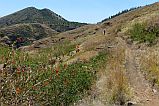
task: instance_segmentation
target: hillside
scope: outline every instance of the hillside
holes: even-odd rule
[[[74,29],[81,26],[86,25],[85,23],[71,22],[68,21],[59,15],[55,13],[48,9],[42,9],[40,10],[33,7],[29,7],[14,13],[0,18],[0,27],[3,27],[16,24],[29,23],[39,23],[47,25],[49,27],[50,27],[58,32],[61,32]]]
[[[4,43],[5,44],[10,45],[17,41],[18,45],[18,47],[30,44],[34,41],[47,37],[52,36],[57,34],[59,33],[49,27],[45,26],[47,25],[36,23],[30,23],[28,24],[17,24],[6,27],[0,29],[0,41]],[[19,41],[18,43],[17,39],[20,39],[20,37],[22,41]]]
[[[30,44],[32,44],[33,41],[41,39],[47,37],[52,36],[60,32],[64,32],[65,31],[74,29],[87,24],[83,23],[73,22],[70,22],[68,21],[59,15],[55,13],[48,9],[42,9],[40,10],[33,7],[29,7],[14,13],[0,18],[0,41],[3,41],[1,42],[8,45],[12,45],[12,43],[16,41],[17,38],[22,37],[22,39],[25,39],[22,43],[24,44],[18,44],[18,47]],[[27,40],[27,39],[29,39],[31,40]]]
[[[1,73],[3,86],[2,93],[2,103],[9,105],[13,103],[20,105],[41,105],[48,106],[46,105],[65,106],[118,106],[158,106],[159,102],[159,66],[158,64],[159,58],[159,2],[153,4],[141,7],[131,11],[112,18],[96,25],[86,25],[79,28],[35,41],[32,45],[21,47],[17,50],[12,50],[1,45],[0,56],[1,67],[6,65],[3,64],[7,62],[7,67],[3,68],[3,72]]]

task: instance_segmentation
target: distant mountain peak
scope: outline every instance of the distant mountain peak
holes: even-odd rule
[[[50,12],[54,13],[54,12],[47,8],[39,9],[35,7],[28,7],[21,10],[35,10],[40,12],[41,11]]]
[[[27,9],[38,9],[35,7],[26,7],[28,8],[24,8]]]
[[[43,11],[54,12],[52,11],[51,10],[47,8],[44,8],[39,10]]]
[[[38,9],[34,7],[28,7],[26,8],[21,10],[14,13],[0,18],[0,28],[16,24],[33,23],[37,23],[44,24],[53,29],[59,32],[61,32],[69,30],[74,29],[83,25],[87,25],[85,23],[71,22],[68,21],[61,16],[57,14],[49,9],[46,8],[42,9]]]
[[[17,12],[26,11],[38,11],[40,10],[35,7],[28,7],[26,8],[25,8],[21,10],[16,12],[17,14]],[[14,14],[14,13],[13,12],[13,14]]]

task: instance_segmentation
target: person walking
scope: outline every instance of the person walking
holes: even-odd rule
[[[104,29],[103,34],[104,36],[106,32],[106,31]]]

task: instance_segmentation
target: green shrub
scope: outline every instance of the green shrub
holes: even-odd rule
[[[153,44],[158,36],[159,32],[158,26],[153,25],[151,26],[145,25],[147,24],[136,23],[136,25],[135,23],[130,31],[131,37],[134,41],[139,41],[140,43],[147,42],[150,44]]]
[[[69,65],[65,67],[65,66],[61,64],[57,67],[55,67],[45,64],[45,62],[46,61],[41,60],[42,64],[34,61],[34,59],[30,58],[30,56],[18,51],[13,51],[9,49],[8,50],[6,54],[10,55],[7,60],[3,62],[8,62],[8,67],[12,69],[14,69],[12,73],[8,73],[7,69],[6,67],[2,73],[0,73],[1,80],[2,78],[1,89],[2,93],[0,94],[1,98],[0,100],[2,105],[38,105],[49,106],[51,105],[56,106],[60,106],[62,105],[67,106],[72,104],[81,99],[87,92],[87,91],[91,89],[91,86],[95,79],[96,79],[95,70],[100,67],[105,60],[106,58],[106,54],[104,53],[100,53],[97,57],[93,58],[88,62],[82,63],[84,62],[80,62]],[[45,55],[39,55],[42,57]],[[2,52],[1,49],[0,52]],[[2,55],[5,56],[5,54]]]

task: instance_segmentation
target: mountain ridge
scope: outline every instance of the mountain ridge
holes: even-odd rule
[[[21,37],[25,40],[28,36],[28,39],[34,39],[34,41],[37,40],[47,37],[53,36],[59,33],[60,32],[69,31],[67,30],[72,30],[81,26],[86,25],[86,23],[71,22],[65,19],[61,16],[50,10],[46,8],[42,9],[38,9],[34,7],[30,7],[23,9],[6,16],[0,18],[0,40],[4,42],[2,43],[6,43],[10,45],[17,40],[16,39],[16,38]],[[26,40],[22,43],[29,44],[33,42],[28,43],[28,40]],[[21,43],[20,45],[22,46]],[[13,38],[15,39],[12,39]]]
[[[69,30],[74,29],[81,26],[86,25],[86,23],[71,22],[65,19],[61,16],[46,8],[42,9],[38,9],[34,7],[28,7],[24,9],[23,9],[8,15],[0,18],[0,28],[11,25],[15,24],[30,23],[38,23],[45,24],[58,32],[61,32]]]

